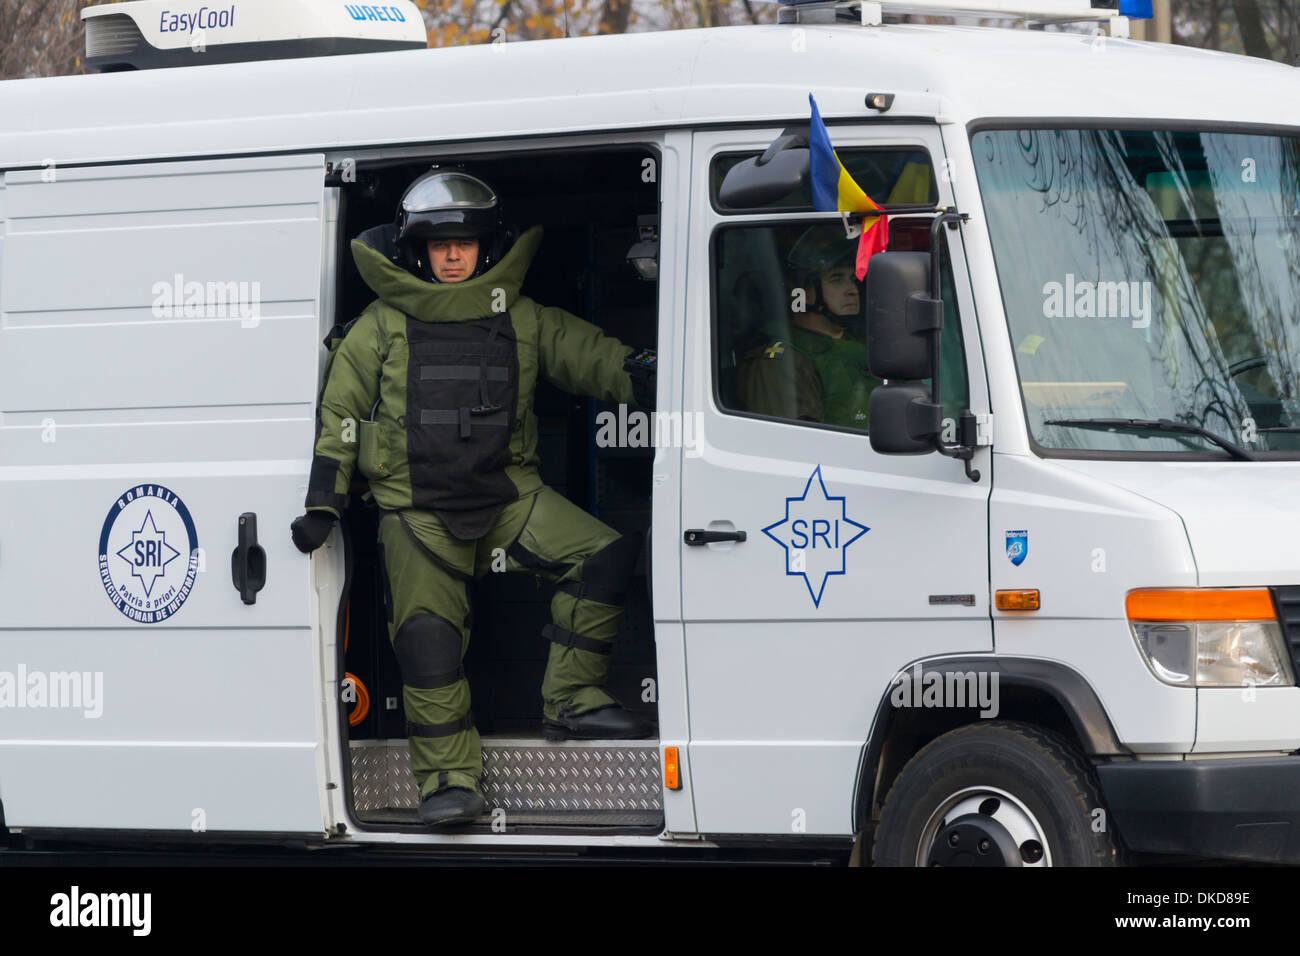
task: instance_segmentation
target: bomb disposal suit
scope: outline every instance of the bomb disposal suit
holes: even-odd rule
[[[563,390],[615,402],[633,402],[635,385],[623,362],[633,349],[562,309],[540,306],[519,291],[542,238],[541,227],[532,227],[512,244],[491,186],[460,171],[434,171],[417,180],[404,196],[397,224],[368,230],[350,244],[361,277],[379,297],[353,322],[327,364],[306,508],[293,530],[300,548],[317,546],[346,506],[354,467],[367,478],[380,512],[379,549],[388,577],[389,636],[401,670],[412,768],[420,786],[422,820],[435,825],[472,819],[485,808],[477,790],[482,771],[480,739],[470,710],[470,689],[461,665],[471,632],[467,583],[492,569],[494,556],[504,554],[507,570],[540,573],[558,584],[544,636],[552,642],[542,687],[544,728],[549,738],[646,737],[654,728],[624,709],[603,688],[639,542],[614,531],[543,483],[538,472],[537,423],[532,401],[539,375]],[[434,241],[451,236],[478,238],[480,253],[464,281],[438,281],[430,266]]]

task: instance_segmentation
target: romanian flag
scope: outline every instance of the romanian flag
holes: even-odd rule
[[[810,125],[810,174],[814,209],[819,212],[832,211],[866,213],[879,213],[872,216],[864,216],[856,260],[856,274],[859,282],[865,277],[870,257],[888,246],[888,218],[883,209],[866,195],[845,169],[835,153],[814,99],[810,93],[811,116]]]

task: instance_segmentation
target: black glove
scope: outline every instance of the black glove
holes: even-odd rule
[[[335,521],[335,516],[325,511],[310,511],[291,522],[292,541],[302,553],[309,553],[322,546],[328,537]]]
[[[656,387],[657,356],[654,349],[639,349],[624,359],[624,368],[629,374],[633,387],[634,401],[644,409],[655,409]]]

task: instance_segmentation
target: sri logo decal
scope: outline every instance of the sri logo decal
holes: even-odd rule
[[[828,577],[845,573],[845,554],[848,546],[871,529],[847,517],[844,496],[828,496],[819,465],[808,480],[801,496],[785,498],[785,518],[762,529],[767,536],[781,545],[786,554],[786,576],[802,576],[815,607],[819,607]]]
[[[1007,557],[1014,566],[1020,566],[1026,558],[1028,553],[1028,534],[1027,530],[1006,531],[1006,549]]]
[[[192,591],[199,563],[199,555],[194,524],[186,506],[172,491],[160,485],[139,485],[124,492],[111,507],[102,529],[98,557],[100,579],[108,597],[125,617],[139,623],[157,623],[167,619],[179,610]]]

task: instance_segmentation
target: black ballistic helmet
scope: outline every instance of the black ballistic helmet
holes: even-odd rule
[[[515,232],[506,226],[502,207],[494,190],[484,181],[460,169],[434,167],[431,171],[420,176],[408,187],[399,202],[395,225],[397,243],[405,268],[426,281],[437,282],[427,259],[427,241],[431,239],[476,238],[480,243],[477,264],[468,278],[477,277],[499,262],[513,241]]]
[[[856,257],[858,239],[847,238],[839,224],[818,224],[805,230],[794,244],[787,257],[787,263],[793,275],[802,281],[819,279],[822,273],[843,264],[851,257]]]
[[[797,286],[815,291],[817,295],[814,311],[828,312],[821,284],[823,274],[838,266],[851,265],[856,261],[858,239],[845,237],[843,228],[837,223],[811,226],[801,234],[787,255],[787,264],[790,274]],[[837,321],[843,321],[844,317],[836,316]]]

